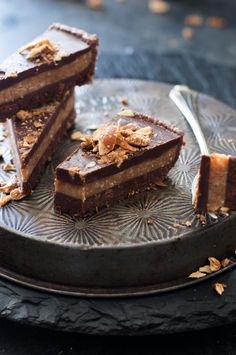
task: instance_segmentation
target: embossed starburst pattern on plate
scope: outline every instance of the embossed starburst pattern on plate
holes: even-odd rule
[[[184,131],[186,144],[175,167],[169,172],[170,186],[140,194],[109,209],[105,209],[92,217],[84,219],[80,219],[65,215],[58,215],[53,209],[53,194],[54,168],[77,146],[78,142],[71,142],[68,138],[61,144],[32,195],[20,201],[15,201],[0,209],[0,224],[13,228],[17,232],[27,233],[31,237],[35,237],[66,245],[76,245],[82,248],[118,245],[143,244],[178,237],[191,231],[203,228],[196,217],[191,202],[191,185],[198,168],[199,158],[198,146],[188,125],[179,111],[168,97],[170,86],[158,83],[132,80],[99,80],[92,85],[77,89],[77,100],[76,104],[77,116],[75,130],[80,130],[86,132],[93,130],[101,123],[113,116],[111,115],[121,108],[120,96],[128,97],[128,108],[148,113],[173,124]],[[235,111],[223,105],[224,109],[220,111],[222,104],[204,95],[200,95],[198,104],[201,115],[201,120],[212,150],[224,153],[233,154],[236,146],[235,141],[231,141],[232,132],[236,132],[236,116]],[[13,173],[7,173],[0,170],[0,177],[7,178]],[[5,150],[4,159],[10,161],[9,151]],[[214,223],[210,219],[207,223]],[[103,114],[108,111],[108,116]]]
[[[199,151],[196,146],[195,148],[189,147],[184,147],[181,152],[180,156],[174,167],[170,170],[169,177],[173,180],[173,184],[180,185],[191,188],[193,180],[197,173],[199,165],[200,158]]]

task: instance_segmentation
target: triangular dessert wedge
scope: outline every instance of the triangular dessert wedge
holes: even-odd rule
[[[56,168],[55,192],[55,206],[58,211],[71,213],[82,216],[92,213],[100,208],[114,204],[114,203],[159,183],[163,180],[178,158],[183,141],[183,133],[161,121],[129,110],[123,110],[114,119],[102,125],[90,136],[81,136],[82,142],[77,150],[73,153],[62,163]]]
[[[7,133],[13,157],[13,161],[16,169],[19,190],[22,195],[29,195],[36,185],[43,171],[45,164],[57,147],[62,137],[72,125],[76,116],[74,108],[74,91],[68,91],[63,96],[60,102],[55,101],[47,105],[42,106],[39,108],[26,111],[24,110],[18,111],[14,119],[8,119],[6,125]]]
[[[30,109],[38,106],[42,103],[46,103],[58,98],[65,90],[70,89],[76,85],[82,85],[91,81],[94,73],[97,53],[98,39],[96,35],[92,35],[82,30],[56,23],[48,28],[44,33],[40,35],[31,42],[24,46],[4,60],[0,65],[0,120],[4,121],[6,118],[11,116],[21,109]]]

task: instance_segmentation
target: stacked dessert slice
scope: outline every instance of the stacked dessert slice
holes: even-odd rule
[[[79,147],[63,162],[56,168],[55,193],[55,206],[57,210],[81,216],[88,215],[101,208],[112,204],[134,194],[160,183],[166,176],[178,158],[183,141],[183,133],[159,120],[128,110],[123,110],[112,120],[102,125],[90,136],[81,136],[82,142]]]
[[[4,185],[0,187],[2,192],[11,192],[12,198],[30,194],[38,181],[46,162],[56,148],[63,135],[72,125],[75,119],[74,100],[74,86],[89,83],[93,76],[96,62],[98,38],[83,31],[59,24],[53,24],[48,30],[5,60],[0,66],[0,121],[7,121],[6,128],[12,151],[14,164],[16,168],[18,184],[17,193]],[[16,187],[15,181],[12,185],[12,189]]]

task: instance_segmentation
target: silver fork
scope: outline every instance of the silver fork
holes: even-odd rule
[[[186,86],[182,85],[176,85],[170,90],[169,96],[179,109],[187,121],[191,128],[194,134],[200,149],[201,155],[211,155],[204,135],[199,122],[198,117],[198,113],[196,109],[197,108],[198,96],[199,94],[195,91]],[[197,181],[197,174],[193,180],[192,187],[192,195],[195,188]],[[214,219],[218,219],[217,214],[211,212],[207,214]],[[189,99],[192,104],[190,109]],[[192,108],[195,107],[195,109]]]

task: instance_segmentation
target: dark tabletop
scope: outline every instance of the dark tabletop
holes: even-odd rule
[[[106,0],[103,11],[94,11],[87,9],[80,1],[52,0],[20,0],[1,0],[0,5],[0,60],[36,35],[52,21],[59,21],[78,26],[99,34],[101,38],[101,53],[98,65],[97,77],[126,77],[164,81],[172,83],[186,83],[196,89],[214,96],[236,107],[236,92],[234,87],[236,80],[236,15],[236,4],[235,0],[171,1],[171,11],[163,16],[150,13],[147,8],[147,0],[127,0],[123,5],[114,0]],[[197,354],[236,354],[236,324],[193,333],[160,336],[140,337],[96,337],[73,334],[66,334],[44,329],[35,328],[0,319],[0,354],[41,354],[87,354]],[[228,26],[223,29],[210,28],[205,25],[194,29],[194,35],[192,39],[187,41],[182,38],[181,31],[184,26],[184,16],[191,13],[199,13],[205,17],[219,15],[227,18]]]

